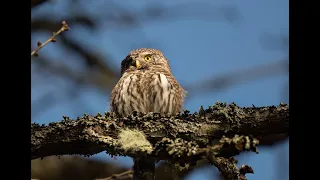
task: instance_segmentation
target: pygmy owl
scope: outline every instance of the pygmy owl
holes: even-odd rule
[[[161,51],[154,49],[146,48],[142,48],[131,51],[127,57],[121,62],[121,77],[111,93],[110,102],[110,110],[120,117],[124,117],[130,114],[134,111],[145,113],[152,112],[159,113],[162,115],[174,115],[181,111],[182,111],[184,98],[186,93],[171,73],[169,63]]]

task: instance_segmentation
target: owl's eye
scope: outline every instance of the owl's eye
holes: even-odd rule
[[[143,60],[150,61],[152,60],[151,55],[147,55],[143,58],[145,59]]]

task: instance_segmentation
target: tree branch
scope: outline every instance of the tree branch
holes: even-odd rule
[[[250,173],[254,173],[252,168],[250,166],[246,165],[242,165],[240,169],[238,169],[236,165],[237,161],[236,159],[232,158],[216,157],[212,156],[209,158],[209,162],[216,166],[222,174],[223,178],[229,180],[247,180],[245,174]]]
[[[224,135],[228,137],[232,136],[236,134],[242,135],[265,136],[282,133],[288,133],[289,121],[289,106],[281,103],[278,107],[273,106],[263,107],[241,108],[234,104],[226,105],[222,103],[216,103],[215,105],[203,110],[199,113],[190,114],[186,112],[171,118],[161,117],[155,113],[151,113],[144,115],[134,113],[126,118],[115,118],[113,114],[107,112],[104,116],[100,114],[93,116],[86,115],[74,121],[65,116],[63,121],[55,123],[50,123],[48,126],[35,124],[31,124],[31,159],[53,155],[75,154],[88,155],[92,155],[101,152],[105,150],[112,155],[127,155],[133,157],[138,157],[142,155],[151,155],[158,159],[172,159],[172,156],[185,153],[187,148],[194,149],[188,153],[195,154],[202,148],[206,148],[215,140],[219,140]],[[174,142],[179,142],[189,144],[194,144],[194,147],[185,147],[177,152],[172,152],[168,149],[177,150]],[[167,149],[167,154],[161,153],[157,148],[161,145],[171,144]]]
[[[281,103],[279,106],[255,107],[250,107],[242,108],[233,103],[229,105],[219,102],[205,110],[201,107],[198,113],[191,114],[187,111],[172,117],[162,117],[155,113],[151,113],[145,114],[135,113],[125,118],[116,118],[114,114],[107,112],[103,116],[99,113],[95,116],[84,115],[76,120],[72,120],[66,116],[61,122],[51,123],[48,126],[31,123],[31,159],[41,158],[52,155],[62,155],[69,154],[92,155],[104,151],[111,155],[118,155],[134,157],[152,158],[156,160],[168,160],[182,164],[188,163],[192,163],[205,158],[212,162],[212,158],[214,158],[213,164],[218,167],[221,172],[223,172],[224,167],[232,167],[223,159],[217,159],[217,157],[230,157],[238,154],[242,151],[252,151],[257,152],[256,145],[260,142],[253,137],[257,137],[269,136],[275,134],[288,134],[289,124],[289,106]],[[234,177],[240,177],[241,173],[237,168],[234,168]]]

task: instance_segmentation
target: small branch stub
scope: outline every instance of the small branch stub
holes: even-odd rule
[[[253,174],[254,174],[253,168],[247,165],[242,165],[239,170],[240,175],[240,179],[243,180],[247,180],[246,176],[245,175],[250,173]]]
[[[110,180],[125,179],[132,179],[132,177],[133,171],[131,170],[127,170],[129,171],[125,171],[123,172],[118,174],[114,174],[109,177],[100,179],[94,179],[97,180]]]

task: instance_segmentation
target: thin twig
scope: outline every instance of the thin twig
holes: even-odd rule
[[[113,180],[124,179],[127,175],[129,179],[129,175],[131,179],[133,177],[131,177],[133,173],[133,172],[132,170],[128,170],[121,173],[117,174],[115,174],[111,175],[110,177],[99,179],[94,179],[97,180]]]
[[[38,56],[37,52],[43,47],[47,45],[48,43],[52,42],[56,42],[56,41],[55,37],[60,34],[60,33],[64,31],[68,31],[70,29],[68,25],[65,21],[62,21],[62,26],[57,32],[53,32],[53,34],[45,43],[41,43],[39,40],[37,44],[38,47],[33,51],[32,50],[31,56],[35,56],[36,57]]]

